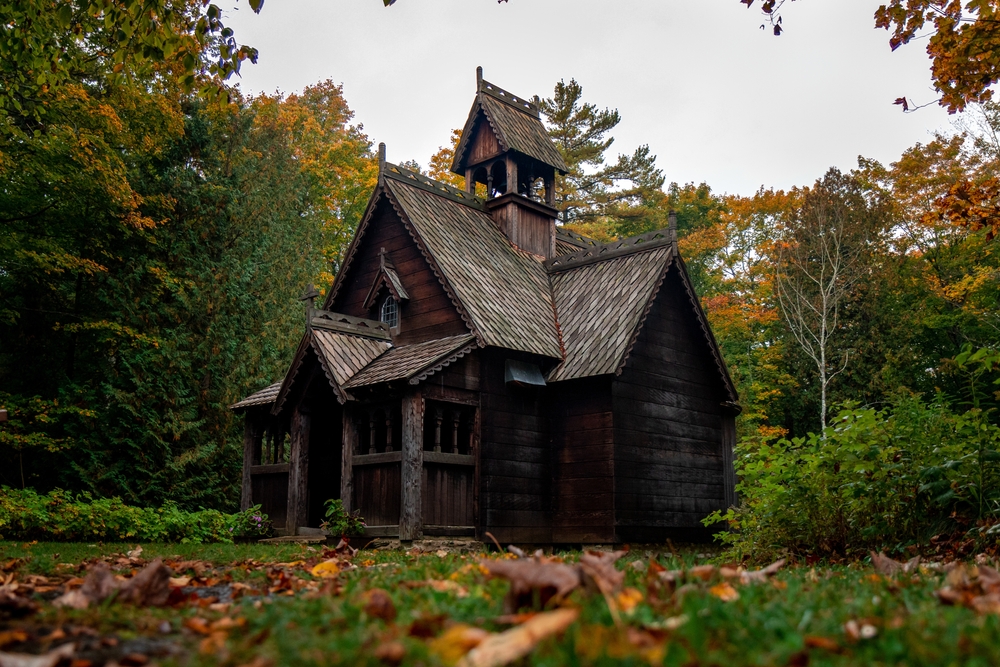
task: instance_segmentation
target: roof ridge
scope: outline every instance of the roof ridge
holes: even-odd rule
[[[481,210],[485,210],[485,203],[475,196],[463,190],[400,166],[395,164],[387,163],[382,173],[386,177],[424,190],[462,204]]]
[[[672,244],[672,236],[669,229],[661,229],[631,237],[593,246],[574,253],[560,255],[544,261],[545,268],[550,273],[566,270],[609,259],[666,246]]]
[[[486,80],[482,80],[480,86],[480,92],[507,104],[523,113],[536,117],[540,117],[540,107],[532,101],[525,99],[510,92]]]
[[[594,239],[575,232],[573,232],[557,226],[556,231],[556,235],[573,244],[581,247],[602,245],[600,242]]]

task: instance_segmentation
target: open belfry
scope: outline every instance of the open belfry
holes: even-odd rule
[[[556,177],[568,169],[541,122],[538,105],[484,80],[479,69],[474,100],[451,169],[467,179],[463,191],[386,162],[384,145],[379,148],[379,179],[334,283],[319,307],[315,289],[305,292],[306,326],[290,367],[281,381],[233,405],[246,419],[242,507],[259,503],[284,535],[319,526],[325,500],[337,497],[366,520],[368,535],[412,540],[426,536],[492,536],[503,542],[550,544],[647,542],[705,537],[700,519],[735,502],[733,456],[738,396],[677,248],[676,227],[604,244],[559,229],[555,204]]]

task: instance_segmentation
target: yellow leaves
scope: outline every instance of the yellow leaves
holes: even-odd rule
[[[309,572],[314,576],[320,578],[329,578],[336,577],[340,572],[340,567],[336,559],[331,559],[319,563],[312,568]]]
[[[616,602],[620,610],[626,614],[631,613],[644,598],[642,592],[635,588],[629,587],[620,592],[616,598]]]
[[[723,581],[709,589],[709,592],[714,596],[725,602],[729,602],[737,600],[740,596],[737,590],[727,581]]]
[[[446,664],[453,665],[467,653],[485,640],[491,634],[487,631],[464,624],[456,624],[428,644],[431,652],[439,657]]]

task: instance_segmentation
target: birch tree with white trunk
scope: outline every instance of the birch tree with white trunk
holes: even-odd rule
[[[774,285],[780,311],[794,339],[807,357],[814,363],[818,375],[821,429],[826,428],[830,386],[833,380],[849,366],[852,352],[839,346],[842,335],[842,311],[853,290],[866,273],[866,256],[875,228],[873,223],[877,216],[856,180],[833,169],[805,193],[802,206],[784,221],[776,242],[776,272]]]

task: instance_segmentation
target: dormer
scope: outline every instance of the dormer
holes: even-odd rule
[[[513,245],[546,259],[555,256],[555,223],[558,212],[554,207],[556,171],[564,175],[568,168],[541,122],[538,100],[529,101],[506,91],[483,79],[480,66],[477,70],[477,95],[455,152],[452,171],[466,177],[466,192],[474,193],[478,183],[485,184],[487,193],[487,206],[494,220]]]

